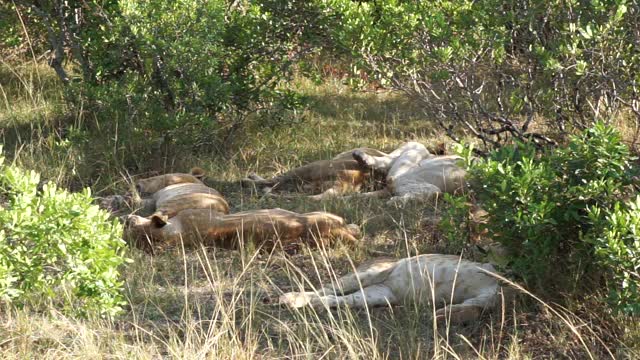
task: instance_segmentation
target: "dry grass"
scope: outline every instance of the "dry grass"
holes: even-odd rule
[[[334,212],[363,227],[362,245],[355,249],[305,250],[293,256],[247,249],[237,252],[209,249],[173,249],[154,258],[134,250],[128,255],[135,261],[123,270],[127,306],[122,316],[110,320],[94,319],[82,320],[65,317],[54,310],[46,314],[5,306],[0,313],[0,358],[41,358],[350,358],[385,359],[389,358],[492,359],[634,357],[633,347],[637,348],[638,325],[609,317],[607,309],[577,304],[572,311],[534,299],[533,294],[517,297],[514,303],[505,299],[503,306],[475,324],[434,326],[432,308],[412,306],[358,310],[342,309],[315,312],[312,308],[293,311],[275,306],[274,301],[283,291],[316,287],[353,269],[354,264],[381,254],[398,257],[428,252],[451,252],[459,250],[444,242],[433,223],[443,204],[413,204],[401,210],[377,200],[335,200],[319,203],[302,200],[263,198],[242,191],[234,181],[253,171],[267,176],[312,160],[326,158],[351,147],[366,146],[388,149],[405,140],[418,140],[430,145],[447,140],[432,122],[407,100],[395,93],[353,93],[339,83],[330,81],[319,86],[301,79],[294,86],[311,99],[306,110],[290,114],[289,126],[248,129],[246,138],[237,141],[235,149],[220,157],[182,155],[164,159],[157,171],[186,170],[195,164],[208,170],[209,181],[225,195],[234,210],[277,207],[298,211],[324,210]],[[0,70],[4,106],[0,107],[0,134],[17,164],[43,172],[45,177],[64,185],[92,185],[95,194],[125,191],[128,179],[126,163],[152,161],[147,155],[120,153],[113,139],[124,134],[100,134],[89,139],[95,149],[115,149],[109,161],[77,145],[68,132],[81,127],[88,115],[67,114],[50,71],[44,67],[15,69],[3,64]],[[479,256],[467,251],[466,257]]]

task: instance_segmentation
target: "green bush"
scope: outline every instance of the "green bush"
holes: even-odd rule
[[[101,131],[120,130],[122,134],[133,134],[130,143],[151,138],[169,146],[182,143],[197,150],[220,150],[251,120],[262,122],[274,119],[268,126],[282,120],[276,116],[301,105],[300,96],[282,87],[283,81],[290,79],[298,61],[314,51],[326,30],[328,21],[317,1],[244,0],[240,1],[213,0],[207,1],[192,0],[176,1],[109,0],[98,2],[72,0],[63,2],[16,2],[16,7],[28,16],[31,31],[42,37],[44,28],[53,31],[49,39],[53,53],[50,63],[67,87],[67,100],[81,111],[89,110],[100,115],[98,121]]]
[[[598,122],[591,128],[571,138],[568,146],[540,152],[533,145],[517,144],[491,152],[488,157],[469,162],[469,178],[476,197],[489,216],[486,226],[490,236],[505,247],[510,257],[510,268],[532,286],[549,289],[551,284],[567,286],[562,280],[602,273],[602,265],[613,274],[616,284],[622,286],[612,288],[621,309],[637,311],[638,302],[629,308],[622,304],[631,299],[637,300],[637,286],[640,282],[636,272],[640,264],[640,255],[637,251],[638,241],[635,230],[638,213],[636,205],[625,206],[623,203],[632,180],[631,157],[617,130]],[[464,153],[469,158],[470,152]]]
[[[122,239],[122,226],[115,220],[110,220],[108,214],[94,205],[88,189],[80,193],[71,193],[56,188],[55,184],[47,183],[38,191],[39,175],[32,171],[24,171],[12,165],[6,165],[0,152],[0,299],[13,303],[19,306],[49,304],[62,307],[63,311],[81,315],[99,314],[110,315],[118,312],[122,303],[120,292],[122,285],[118,269],[126,260],[123,254],[126,245]]]
[[[472,237],[471,221],[470,216],[471,207],[466,196],[456,196],[446,193],[442,197],[445,204],[442,211],[442,219],[437,226],[447,240],[447,250],[454,253],[458,253],[471,243]]]
[[[592,221],[599,226],[597,231],[593,231],[587,239],[595,246],[595,253],[599,262],[607,273],[609,282],[609,300],[616,310],[631,314],[640,314],[640,197],[626,203],[617,203],[611,210],[603,211],[596,207],[589,209],[589,214]]]
[[[582,130],[592,125],[596,119],[616,114],[620,108],[631,108],[635,117],[640,117],[636,103],[638,96],[637,87],[640,59],[636,50],[637,34],[640,24],[640,5],[637,1],[615,0],[571,1],[525,1],[485,0],[410,1],[384,0],[364,2],[348,0],[323,0],[340,21],[332,33],[337,47],[349,49],[356,69],[364,69],[388,86],[401,90],[422,104],[430,117],[434,118],[456,139],[455,125],[466,128],[483,140],[483,148],[495,148],[515,138],[522,142],[553,143],[575,129]],[[530,126],[536,122],[545,122],[545,128]]]

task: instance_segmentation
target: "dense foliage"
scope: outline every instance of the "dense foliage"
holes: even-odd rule
[[[122,284],[118,269],[124,262],[123,252],[125,245],[121,237],[123,228],[116,220],[110,219],[108,214],[94,205],[88,189],[81,193],[71,193],[56,188],[54,184],[48,183],[38,190],[39,175],[32,171],[27,172],[9,164],[3,164],[4,158],[0,156],[0,299],[20,305],[28,304],[34,306],[50,302],[67,312],[83,315],[116,313],[120,308],[122,299],[120,293]]]
[[[627,108],[637,122],[640,118],[638,87],[640,60],[637,41],[640,36],[640,4],[636,1],[614,0],[582,1],[513,1],[488,0],[412,1],[384,0],[364,3],[347,0],[326,0],[341,21],[334,33],[337,47],[350,49],[356,67],[366,69],[390,86],[405,92],[423,105],[427,115],[432,116],[455,138],[454,125],[464,126],[482,140],[485,148],[495,148],[513,138],[542,145],[555,142],[573,130],[589,127],[597,118],[606,118]]]
[[[181,142],[193,151],[210,150],[224,152],[251,118],[265,125],[281,124],[283,111],[301,105],[300,97],[282,85],[295,72],[309,68],[309,55],[322,51],[323,60],[347,64],[357,80],[372,81],[407,93],[457,141],[462,127],[482,141],[475,149],[489,156],[475,161],[467,160],[477,199],[491,215],[486,229],[511,252],[511,268],[531,285],[545,284],[559,266],[575,277],[607,282],[616,308],[638,314],[638,204],[627,195],[633,184],[630,153],[619,134],[596,119],[619,119],[636,123],[631,146],[635,146],[640,132],[640,97],[637,86],[640,79],[640,5],[637,0],[549,1],[460,0],[433,1],[407,0],[356,1],[352,0],[239,0],[165,0],[41,1],[19,0],[0,4],[0,45],[30,58],[44,55],[65,87],[68,100],[82,120],[86,110],[95,116],[95,129],[86,129],[79,123],[63,132],[70,142],[87,142],[92,132],[109,138],[108,152],[125,152],[132,158],[163,160],[159,149],[175,149]],[[104,216],[89,205],[88,194],[71,195],[46,185],[42,195],[36,195],[37,178],[12,179],[4,166],[5,178],[23,181],[2,190],[10,194],[7,207],[1,212],[15,229],[2,233],[3,241],[13,241],[25,225],[18,223],[17,211],[45,216],[37,224],[63,223],[77,216],[81,228]],[[49,272],[17,279],[6,264],[32,264],[19,253],[2,264],[3,297],[17,299],[34,289],[43,293]],[[466,212],[467,200],[447,197],[451,205],[443,230],[461,248],[472,227],[457,227],[456,220]],[[106,309],[117,304],[116,292],[78,287],[77,297],[94,301],[99,292]],[[47,245],[55,262],[66,257],[72,246]],[[107,276],[99,285],[111,290],[118,287],[114,273]],[[111,253],[104,249],[113,266],[120,262],[116,242]],[[68,236],[62,233],[46,240],[66,245]],[[106,240],[117,228],[96,227]],[[97,169],[110,163],[108,159],[92,167]],[[40,235],[46,230],[27,230]]]
[[[550,284],[567,286],[566,280],[572,277],[583,279],[591,277],[592,281],[579,280],[576,288],[589,287],[605,273],[614,303],[622,310],[638,313],[640,302],[638,294],[640,259],[640,243],[635,224],[639,221],[638,200],[628,198],[634,192],[630,153],[617,131],[599,122],[577,136],[573,136],[567,146],[540,154],[532,145],[522,144],[504,147],[485,158],[470,161],[470,179],[477,201],[490,215],[485,225],[489,237],[503,245],[508,252],[510,260],[509,267],[531,285],[550,290]],[[465,156],[470,157],[468,149]]]
[[[327,20],[317,2],[260,0],[231,2],[223,0],[141,1],[137,0],[73,1],[59,2],[16,1],[16,8],[28,21],[32,35],[47,39],[50,46],[49,63],[67,86],[69,101],[80,109],[100,112],[108,127],[116,118],[129,135],[147,139],[160,139],[165,142],[182,141],[198,149],[205,145],[217,150],[240,129],[251,115],[261,121],[278,121],[281,111],[298,106],[300,99],[295,93],[280,87],[281,81],[290,78],[292,66],[304,55],[313,51],[325,32]],[[16,41],[15,27],[3,34],[7,41]]]
[[[624,112],[640,121],[640,104],[637,85],[640,72],[640,55],[637,42],[640,35],[640,5],[636,0],[560,1],[449,0],[445,1],[384,0],[370,1],[336,0],[292,1],[254,0],[235,1],[213,0],[153,1],[126,0],[45,2],[18,0],[16,8],[35,40],[47,39],[51,52],[47,59],[65,83],[75,84],[72,101],[90,100],[91,104],[109,104],[106,109],[127,109],[123,117],[136,124],[134,131],[151,131],[171,139],[178,137],[200,144],[218,145],[237,131],[251,114],[288,109],[300,104],[298,96],[277,86],[290,75],[294,65],[306,69],[306,56],[322,48],[325,58],[338,55],[360,79],[375,80],[384,85],[404,91],[424,106],[425,112],[457,139],[456,127],[461,124],[482,140],[485,148],[496,148],[511,139],[539,144],[554,144],[576,129],[587,129],[595,120]],[[6,29],[0,32],[0,40],[8,45],[26,42],[20,21],[6,21]],[[3,4],[0,11],[8,14],[13,8]],[[278,115],[261,118],[282,121]],[[65,65],[70,59],[77,67]]]
[[[598,261],[602,265],[602,269],[609,278],[609,300],[616,309],[631,314],[640,314],[640,196],[635,199],[624,204],[617,203],[612,209],[604,211],[597,207],[589,208],[590,219],[598,226],[598,231],[593,231],[587,240],[593,244]]]

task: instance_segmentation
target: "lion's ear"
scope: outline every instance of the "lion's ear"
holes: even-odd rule
[[[161,213],[156,213],[152,215],[150,219],[154,227],[159,228],[163,227],[164,226],[168,223],[168,216]]]
[[[198,167],[193,167],[189,173],[200,180],[205,176],[205,172],[202,168]]]

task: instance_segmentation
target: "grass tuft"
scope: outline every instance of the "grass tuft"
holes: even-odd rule
[[[0,313],[0,357],[10,359],[39,358],[256,358],[356,358],[379,359],[433,358],[437,359],[573,357],[577,358],[636,357],[640,341],[640,328],[630,319],[613,318],[602,304],[593,304],[587,313],[579,303],[570,311],[555,304],[546,303],[520,288],[522,295],[503,300],[503,306],[477,323],[464,326],[434,326],[432,307],[407,305],[393,308],[345,309],[318,311],[312,309],[288,310],[273,304],[284,291],[318,288],[353,270],[354,265],[380,255],[401,257],[430,252],[451,253],[460,249],[443,241],[434,224],[441,213],[442,204],[412,204],[401,210],[378,199],[334,199],[322,202],[254,196],[242,191],[235,181],[253,171],[266,177],[316,159],[325,159],[350,148],[366,146],[388,150],[406,140],[418,140],[430,146],[449,141],[418,105],[393,92],[355,93],[335,80],[318,85],[301,78],[291,85],[309,100],[307,108],[286,115],[287,125],[270,127],[250,126],[225,153],[195,152],[180,147],[164,153],[151,141],[139,144],[126,130],[126,116],[107,119],[88,111],[72,111],[63,104],[63,92],[49,67],[0,63],[0,135],[10,158],[21,166],[43,172],[43,177],[73,190],[89,185],[95,195],[127,192],[133,176],[155,172],[186,171],[197,165],[207,170],[208,181],[228,199],[233,211],[278,207],[299,212],[322,210],[332,212],[362,227],[364,236],[358,248],[305,249],[294,256],[243,249],[238,252],[215,249],[172,249],[153,258],[134,249],[127,255],[135,261],[124,269],[127,309],[119,318],[79,320],[65,317],[54,311],[44,314],[5,305]]]

